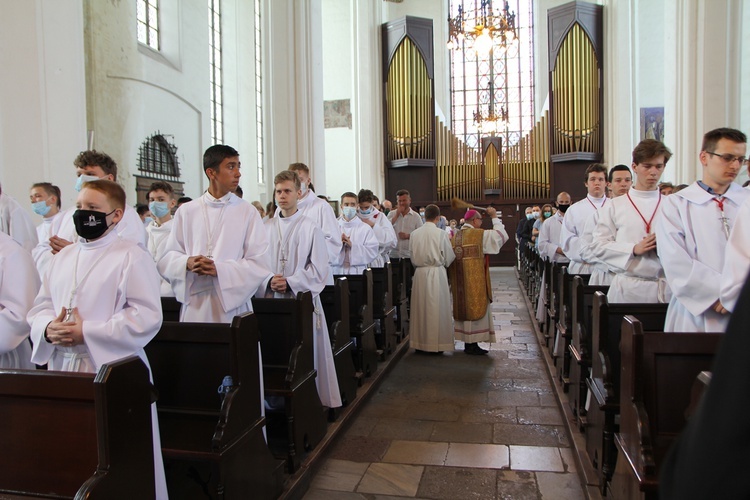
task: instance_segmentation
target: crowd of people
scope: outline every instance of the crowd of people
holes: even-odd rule
[[[410,282],[410,335],[412,348],[425,353],[452,351],[459,340],[469,356],[488,353],[478,343],[496,341],[490,306],[492,295],[486,255],[498,253],[508,239],[500,214],[493,208],[469,209],[460,221],[446,219],[434,203],[414,211],[408,190],[396,192],[396,208],[367,189],[342,193],[338,218],[329,202],[315,194],[308,166],[297,162],[275,176],[273,200],[267,205],[243,200],[239,185],[241,170],[240,154],[230,146],[218,145],[206,149],[202,165],[210,187],[198,199],[178,198],[169,182],[154,182],[147,191],[148,205],[138,211],[127,203],[124,189],[117,183],[117,163],[106,154],[87,150],[74,159],[76,205],[63,210],[60,188],[44,181],[30,187],[31,209],[43,219],[36,227],[24,207],[0,190],[0,368],[32,368],[40,364],[54,370],[95,372],[105,363],[136,353],[148,364],[143,348],[162,326],[161,296],[174,296],[181,304],[180,321],[229,323],[234,316],[252,310],[252,297],[290,297],[309,290],[314,296],[314,356],[320,402],[331,408],[342,406],[330,342],[319,294],[338,274],[361,274],[364,269],[407,260],[415,270]],[[519,245],[532,245],[539,254],[555,262],[568,262],[570,272],[591,274],[591,284],[608,284],[610,302],[669,302],[665,331],[724,331],[750,266],[750,232],[743,229],[742,219],[750,220],[750,192],[734,182],[742,166],[747,164],[745,134],[725,127],[705,133],[701,151],[702,179],[683,187],[659,182],[672,153],[662,142],[646,138],[633,149],[631,167],[591,164],[582,179],[588,195],[573,204],[569,193],[559,192],[554,202],[527,208],[515,234]],[[158,497],[166,496],[155,411],[153,415]],[[492,229],[482,229],[484,215],[491,221]]]
[[[572,204],[568,193],[559,192],[555,204],[527,207],[525,219],[518,224],[516,235],[519,245],[533,245],[540,256],[555,262],[569,263],[569,273],[591,275],[589,283],[593,285],[609,285],[608,300],[612,303],[669,303],[664,331],[695,332],[723,332],[750,269],[748,238],[743,222],[750,222],[750,191],[734,182],[743,166],[748,166],[745,134],[736,129],[720,128],[705,133],[698,159],[702,167],[701,179],[692,184],[675,186],[659,181],[672,154],[664,144],[654,139],[644,139],[633,149],[631,167],[617,165],[608,171],[604,164],[592,164],[586,169],[583,181],[587,191],[586,197]]]

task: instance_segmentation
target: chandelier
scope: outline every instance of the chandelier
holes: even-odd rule
[[[503,52],[517,40],[515,21],[515,13],[510,13],[508,1],[506,0],[502,11],[494,11],[492,7],[492,0],[481,0],[480,8],[474,10],[471,16],[464,12],[463,6],[459,4],[457,15],[453,18],[448,17],[449,35],[447,45],[449,49],[460,50],[464,46],[475,50],[479,55],[486,56],[494,49],[498,49]]]
[[[508,120],[508,111],[502,107],[497,115],[491,108],[486,116],[483,116],[479,109],[474,112],[474,123],[477,124],[477,129],[480,134],[490,134],[492,135],[503,130]]]

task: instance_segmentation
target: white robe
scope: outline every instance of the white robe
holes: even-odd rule
[[[741,291],[750,270],[750,198],[741,204],[741,206],[737,214],[737,223],[734,224],[726,249],[721,281],[720,299],[723,306],[730,311],[734,310]]]
[[[402,232],[410,234],[413,231],[423,225],[423,221],[418,213],[410,209],[406,216],[402,216],[397,210],[393,210],[388,214],[388,218],[392,225],[397,238],[397,242],[396,247],[390,252],[390,257],[395,258],[410,258],[409,239],[402,239],[398,238],[398,233]]]
[[[36,228],[38,243],[33,249],[31,253],[40,277],[44,276],[48,269],[51,261],[54,256],[49,240],[54,234],[52,231],[55,223],[59,223],[58,220],[63,214],[63,212],[59,212],[53,216],[45,218]]]
[[[314,191],[308,190],[306,196],[298,201],[297,209],[305,216],[310,219],[322,230],[325,240],[328,255],[329,269],[329,275],[325,285],[334,285],[332,267],[337,260],[342,246],[341,235],[335,213],[332,208],[325,200],[318,198]],[[279,217],[281,209],[277,207],[274,218]]]
[[[340,233],[346,234],[352,243],[351,247],[342,245],[339,255],[333,266],[333,274],[361,274],[377,256],[378,248],[378,243],[374,231],[364,222],[355,216],[352,220],[348,221],[341,216],[338,220]]]
[[[31,345],[29,341],[29,326],[26,320],[26,316],[32,306],[40,285],[40,281],[31,256],[12,237],[0,232],[0,368],[11,369],[33,369],[35,365],[31,364]]]
[[[464,320],[454,320],[454,332],[456,340],[473,343],[480,342],[495,342],[496,340],[490,305],[488,303],[485,315],[483,318],[474,321]],[[485,230],[483,236],[483,254],[497,254],[508,239],[507,233],[502,222],[499,218],[492,218],[493,230]],[[465,224],[461,230],[465,231],[475,229],[469,224]]]
[[[429,221],[411,233],[410,244],[411,261],[415,268],[411,296],[410,335],[410,346],[416,349],[433,352],[454,350],[451,294],[446,269],[456,258],[447,233]]]
[[[182,303],[180,322],[205,322],[230,323],[235,316],[252,310],[251,298],[259,287],[264,287],[270,273],[264,256],[268,248],[268,240],[257,209],[230,192],[218,201],[206,191],[200,198],[182,205],[175,215],[171,233],[168,238],[164,254],[157,264],[160,273],[171,285],[177,300]],[[210,244],[213,244],[212,255],[218,276],[200,276],[186,269],[188,257],[200,255],[207,256]]]
[[[279,213],[265,223],[269,244],[266,255],[266,266],[272,270],[268,278],[274,274],[281,274],[286,278],[288,290],[286,294],[275,293],[271,296],[282,298],[292,298],[299,292],[311,291],[313,298],[314,314],[313,321],[313,338],[314,364],[317,371],[316,383],[322,404],[333,409],[342,405],[328,329],[319,295],[326,285],[328,278],[331,274],[325,237],[317,224],[299,211],[289,217],[281,217]],[[264,296],[264,290],[258,290],[258,296]],[[282,254],[285,259],[282,272]]]
[[[373,207],[372,213],[365,215],[358,213],[359,219],[374,221],[374,226],[372,227],[379,245],[378,254],[370,264],[370,267],[384,267],[386,262],[390,262],[390,252],[397,246],[397,237],[393,227],[386,215]]]
[[[538,253],[543,258],[547,257],[550,261],[558,263],[566,263],[570,260],[564,255],[557,253],[557,249],[560,248],[560,236],[563,224],[564,217],[559,212],[544,221],[541,226],[537,240],[538,244]]]
[[[568,271],[571,274],[590,274],[593,266],[585,261],[581,255],[581,246],[582,242],[580,238],[583,234],[586,221],[594,212],[608,203],[608,198],[602,198],[598,199],[587,195],[587,197],[570,206],[566,212],[563,221],[563,226],[560,237],[560,246],[565,254],[570,260]]]
[[[135,209],[126,204],[122,220],[117,225],[115,230],[122,239],[131,240],[141,245],[146,249],[147,235],[143,223]],[[61,217],[56,218],[52,228],[52,234],[61,238],[74,243],[79,240],[73,220],[73,213],[78,209],[74,206],[65,211]]]
[[[655,230],[658,241],[657,250],[673,295],[669,303],[664,331],[687,332],[724,332],[730,315],[722,315],[714,311],[712,306],[720,297],[721,278],[727,242],[718,205],[713,201],[714,197],[695,183],[663,200],[661,216],[657,221]],[[725,194],[724,212],[730,226],[734,225],[741,204],[750,197],[750,192],[732,183]]]
[[[10,236],[22,246],[26,251],[30,253],[38,243],[36,229],[29,214],[16,200],[4,193],[0,193],[0,231]]]
[[[583,260],[591,264],[589,285],[606,286],[610,285],[614,277],[614,272],[605,264],[598,260],[591,251],[591,247],[593,239],[593,234],[599,219],[600,210],[597,210],[585,221],[583,233],[581,237],[580,253]]]
[[[146,228],[148,239],[147,244],[147,248],[153,259],[156,264],[165,253],[166,245],[169,236],[172,230],[174,219],[170,220],[161,225],[157,225],[156,222],[151,222]],[[174,297],[174,293],[169,282],[161,278],[160,292],[162,297]]]
[[[50,370],[96,373],[102,365],[133,354],[137,355],[149,366],[144,347],[158,332],[162,322],[158,273],[152,259],[143,247],[122,238],[114,231],[90,243],[82,239],[60,251],[52,262],[28,317],[33,345],[32,362],[39,364],[47,363]],[[72,288],[78,276],[79,287],[72,305],[77,308],[83,323],[84,344],[71,347],[56,346],[44,340],[44,333],[48,324],[55,319],[63,308],[68,308]],[[152,423],[157,499],[167,498],[166,482],[164,472],[155,403],[152,407]],[[76,259],[79,265],[76,274]]]
[[[598,219],[589,248],[593,260],[603,263],[615,272],[607,295],[610,303],[667,303],[671,295],[666,281],[661,263],[656,251],[651,251],[637,257],[633,253],[634,246],[647,236],[646,225],[641,215],[648,221],[653,218],[649,232],[653,233],[666,199],[658,190],[646,191],[630,189],[629,193],[611,200],[606,206],[597,212]],[[657,249],[661,241],[657,235]]]

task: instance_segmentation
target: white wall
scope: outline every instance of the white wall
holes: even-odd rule
[[[34,182],[49,181],[59,186],[63,194],[63,201],[68,207],[72,198],[74,179],[72,160],[86,145],[85,93],[82,0],[42,0],[23,2],[12,0],[0,0],[0,65],[3,69],[3,76],[0,80],[0,181],[4,192],[14,197],[30,210],[28,199],[29,187]]]

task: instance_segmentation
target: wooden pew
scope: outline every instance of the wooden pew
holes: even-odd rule
[[[614,439],[617,430],[616,422],[620,409],[620,353],[622,318],[626,315],[632,315],[638,318],[644,328],[650,331],[662,331],[668,304],[640,303],[621,303],[609,304],[605,293],[597,292],[594,297],[594,304],[592,316],[592,364],[591,375],[587,380],[587,386],[592,394],[586,431],[586,442],[590,457],[600,458],[597,469],[602,493],[611,479],[617,456]]]
[[[161,301],[163,317],[163,321],[169,321],[178,322],[180,319],[181,302],[180,304],[175,297],[161,297]]]
[[[390,268],[392,276],[392,295],[394,307],[396,308],[396,328],[399,342],[405,338],[408,334],[408,314],[405,275],[406,271],[405,262],[400,259],[392,259]]]
[[[320,296],[329,331],[337,376],[343,407],[347,405],[356,399],[356,393],[361,377],[356,374],[353,357],[354,344],[350,334],[350,318],[348,281],[346,277],[338,276],[333,286],[326,286]]]
[[[390,263],[385,263],[385,266],[381,268],[371,268],[373,280],[373,319],[380,324],[380,335],[376,335],[376,345],[378,350],[382,352],[383,359],[392,353],[394,345],[397,341],[395,317],[396,311],[395,306],[393,305],[391,292],[392,286],[392,274],[390,268]]]
[[[303,453],[315,447],[325,435],[327,428],[327,411],[322,406],[315,381],[317,373],[314,367],[313,312],[312,296],[310,292],[300,292],[295,299],[275,298],[253,298],[253,309],[258,321],[262,347],[264,385],[266,399],[284,405],[266,411],[268,445],[277,457],[286,457],[289,472],[294,473],[300,465]]]
[[[337,275],[333,277],[345,276],[349,282],[350,333],[355,340],[355,344],[353,352],[355,367],[358,372],[362,372],[365,377],[370,377],[377,369],[378,355],[374,334],[372,269],[367,269],[360,275]]]
[[[571,342],[568,348],[571,356],[570,375],[569,403],[578,426],[581,431],[586,427],[586,414],[585,405],[587,389],[586,382],[591,365],[591,352],[592,346],[591,335],[591,327],[593,303],[593,296],[596,291],[607,292],[608,286],[588,286],[590,275],[573,275],[571,291],[571,325],[572,331]]]
[[[568,273],[568,266],[563,263],[557,276],[558,281],[557,290],[558,291],[557,302],[556,343],[554,362],[556,367],[556,375],[558,380],[562,385],[564,392],[568,392],[570,381],[570,352],[568,348],[571,342],[572,334],[572,282],[574,276]]]
[[[169,493],[172,498],[204,498],[206,494],[215,497],[243,499],[247,491],[256,492],[259,498],[273,498],[280,494],[283,484],[283,462],[274,459],[266,444],[263,434],[265,419],[261,412],[261,401],[257,319],[251,312],[233,318],[232,324],[212,323],[182,323],[165,321],[157,335],[145,348],[160,397],[158,407],[161,440]],[[232,377],[232,385],[223,396],[217,391],[226,376]]]
[[[155,499],[151,405],[154,395],[147,368],[138,356],[130,356],[101,367],[97,374],[34,370],[0,370],[0,493],[0,497],[27,498],[85,498],[91,500],[119,498]]]
[[[714,355],[723,336],[719,333],[698,333],[644,332],[645,325],[641,324],[635,317],[628,315],[623,318],[621,344],[622,360],[620,429],[615,439],[620,458],[612,481],[611,496],[616,499],[658,499],[658,475],[666,453],[683,428],[686,422],[686,410],[690,403],[691,392],[697,376],[702,371],[710,369]]]
[[[563,265],[556,263],[549,263],[546,269],[549,273],[545,272],[545,276],[547,280],[548,297],[547,308],[547,313],[546,336],[548,340],[548,346],[551,356],[555,357],[555,346],[557,338],[557,323],[559,314],[558,305],[558,301],[559,293],[558,288],[560,283],[559,276],[562,270],[567,265]]]

